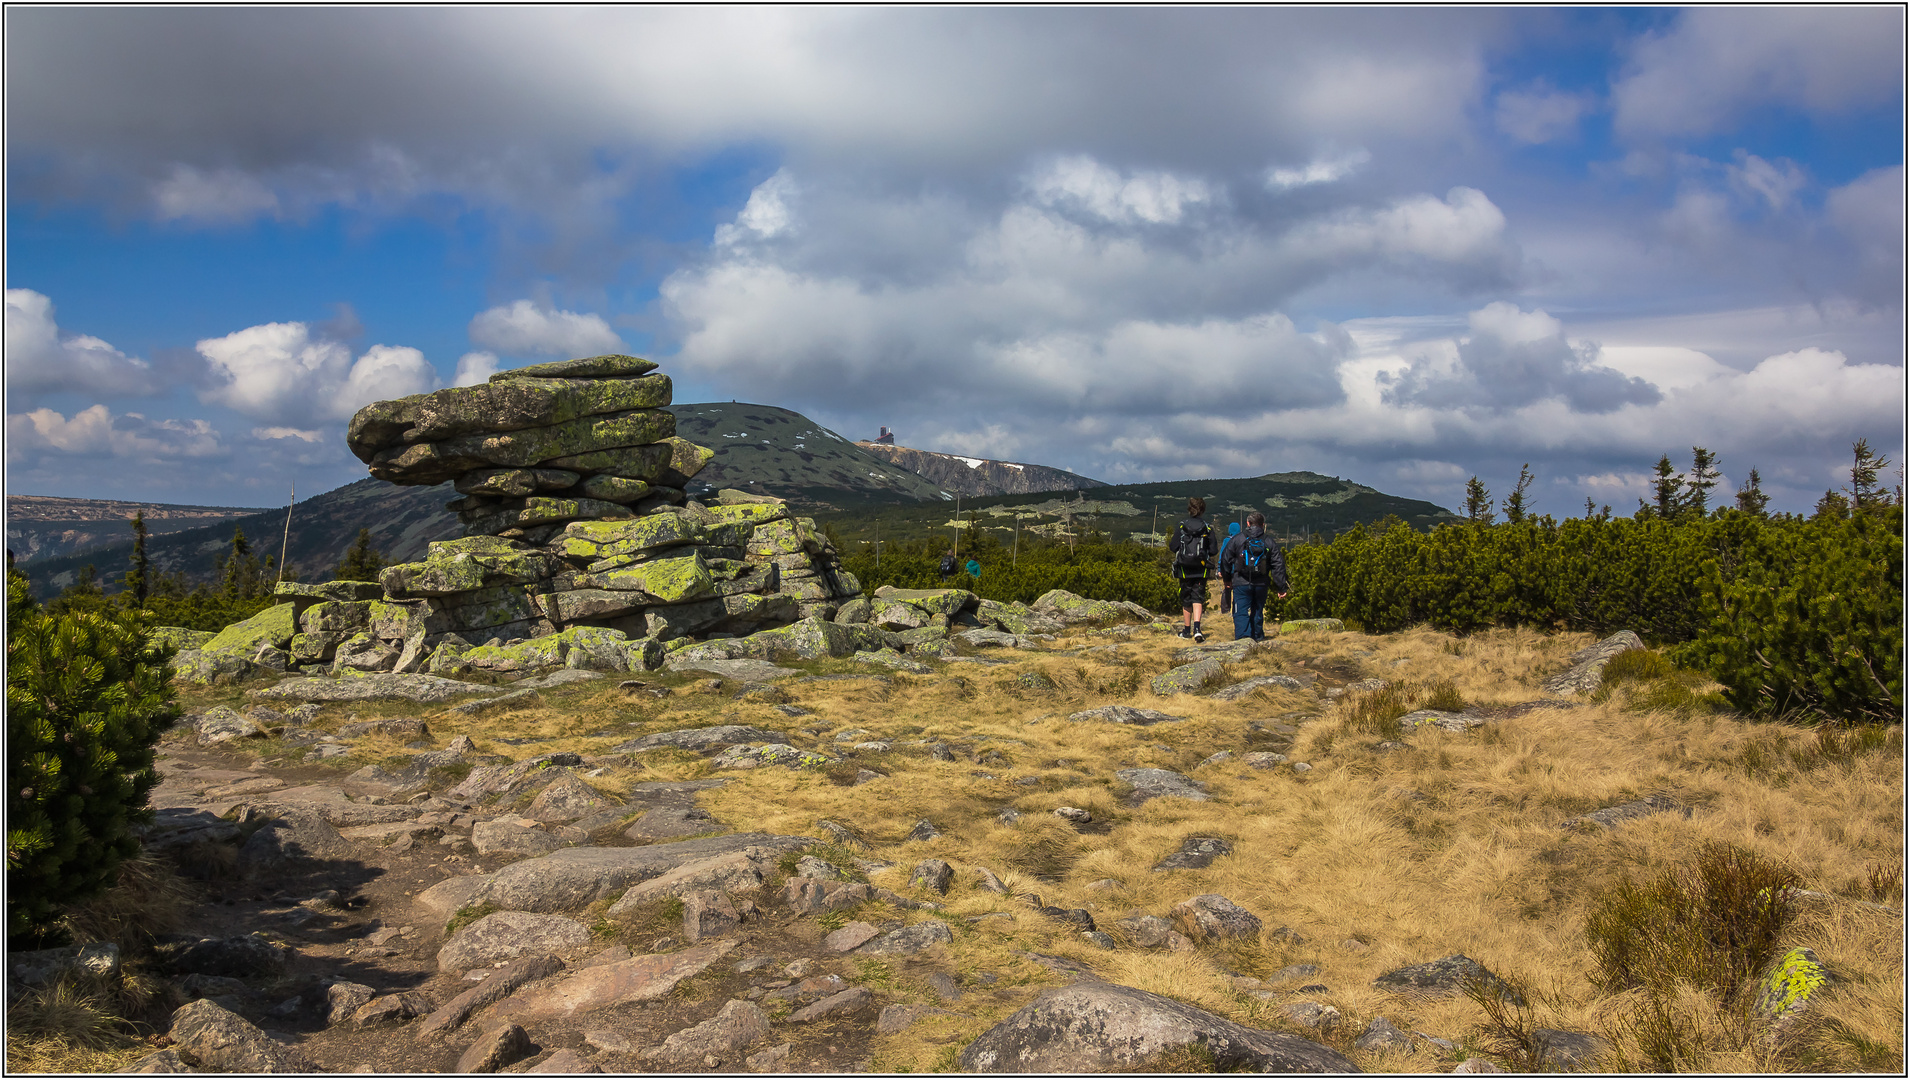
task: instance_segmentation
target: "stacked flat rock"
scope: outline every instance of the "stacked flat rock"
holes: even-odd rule
[[[541,545],[574,521],[624,519],[686,502],[685,486],[715,453],[675,436],[675,418],[665,407],[671,402],[672,382],[650,361],[625,355],[606,355],[524,367],[493,375],[488,383],[373,403],[353,416],[347,443],[374,477],[405,485],[437,485],[451,480],[461,497],[446,505],[459,515],[468,536],[497,536]]]
[[[653,668],[662,662],[663,642],[706,633],[747,633],[812,617],[833,618],[842,603],[861,594],[860,582],[840,567],[835,551],[808,518],[793,518],[779,499],[724,490],[711,505],[658,506],[641,515],[569,523],[548,543],[540,546],[501,536],[474,536],[430,543],[425,561],[393,565],[382,570],[379,584],[280,585],[279,593],[292,599],[290,664],[387,671],[454,671],[470,667],[516,670],[558,665],[611,671]]]

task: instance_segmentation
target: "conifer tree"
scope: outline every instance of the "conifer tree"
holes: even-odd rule
[[[1887,458],[1874,453],[1868,445],[1867,439],[1859,439],[1853,446],[1854,463],[1851,472],[1851,485],[1848,489],[1851,509],[1858,513],[1873,513],[1890,504],[1890,492],[1877,483],[1878,473],[1889,466]]]
[[[1686,492],[1682,500],[1684,511],[1694,511],[1701,516],[1707,513],[1710,492],[1717,484],[1720,474],[1717,468],[1717,456],[1705,448],[1693,446],[1693,463],[1685,483]]]
[[[1465,515],[1470,522],[1483,525],[1491,524],[1494,517],[1489,491],[1476,474],[1467,482],[1466,493]]]
[[[131,596],[134,607],[144,608],[151,592],[150,563],[147,551],[147,531],[141,509],[132,520],[131,527],[135,537],[131,560],[131,568],[126,577],[126,588]]]
[[[1760,517],[1765,515],[1769,497],[1761,491],[1761,478],[1758,471],[1754,468],[1749,471],[1745,484],[1739,488],[1736,494],[1736,502],[1737,508],[1747,514]]]
[[[1676,518],[1682,509],[1681,491],[1683,486],[1667,454],[1663,455],[1654,470],[1656,478],[1654,484],[1655,505],[1653,510],[1656,517],[1665,520]]]
[[[1529,471],[1529,463],[1524,463],[1514,491],[1501,505],[1508,522],[1515,524],[1525,521],[1528,515],[1526,492],[1534,478]]]
[[[361,528],[356,540],[334,572],[334,580],[347,580],[373,582],[379,581],[379,573],[387,564],[379,552],[372,547],[372,539],[368,528]]]

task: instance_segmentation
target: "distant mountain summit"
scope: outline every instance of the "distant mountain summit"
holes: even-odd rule
[[[884,427],[883,437],[873,441],[860,441],[855,444],[867,452],[923,477],[943,489],[972,497],[1040,493],[1106,487],[1105,483],[1052,467],[954,455],[893,445],[893,434]]]

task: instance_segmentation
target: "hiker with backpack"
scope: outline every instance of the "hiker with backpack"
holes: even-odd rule
[[[1197,496],[1188,499],[1188,517],[1178,524],[1168,546],[1172,554],[1172,569],[1180,584],[1180,597],[1183,609],[1183,627],[1179,636],[1199,642],[1205,641],[1201,623],[1208,581],[1214,572],[1216,555],[1220,546],[1215,532],[1204,519],[1205,501]]]
[[[1264,639],[1264,606],[1270,589],[1284,600],[1289,587],[1283,555],[1277,543],[1265,535],[1263,514],[1256,511],[1248,514],[1246,530],[1230,539],[1220,554],[1219,567],[1223,583],[1231,587],[1236,640],[1247,638],[1257,641]]]
[[[946,582],[955,575],[958,569],[958,557],[955,550],[952,546],[946,552],[939,567],[941,579]]]

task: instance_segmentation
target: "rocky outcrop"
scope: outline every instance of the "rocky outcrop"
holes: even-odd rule
[[[1107,487],[1105,483],[1051,467],[965,457],[903,447],[877,442],[857,441],[859,448],[929,480],[941,488],[968,496],[1006,495]]]
[[[1628,630],[1622,630],[1568,657],[1572,666],[1565,671],[1546,679],[1542,685],[1546,691],[1560,694],[1595,691],[1603,681],[1603,669],[1610,660],[1622,652],[1646,647],[1638,635]]]

